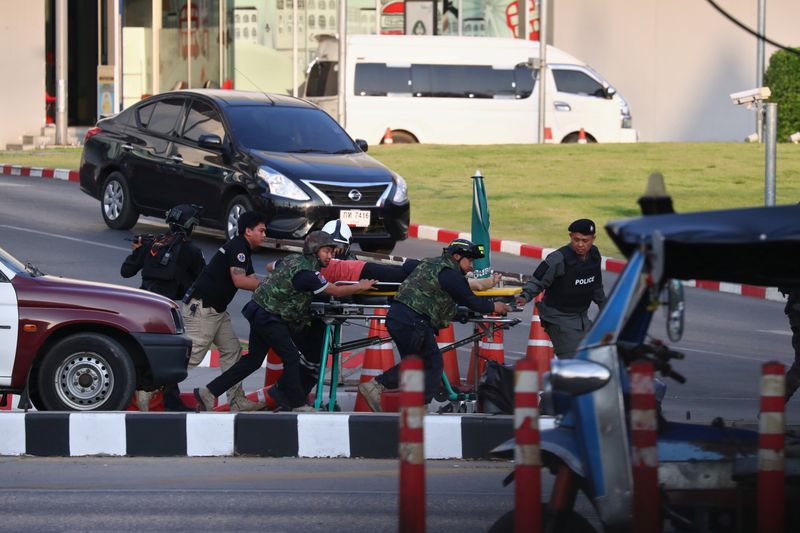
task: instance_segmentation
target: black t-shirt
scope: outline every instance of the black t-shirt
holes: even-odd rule
[[[195,287],[192,297],[202,299],[205,306],[212,306],[219,312],[223,312],[235,296],[237,289],[234,284],[229,269],[236,267],[243,269],[247,276],[254,273],[251,258],[251,249],[244,236],[237,236],[219,249],[212,258],[195,283]]]

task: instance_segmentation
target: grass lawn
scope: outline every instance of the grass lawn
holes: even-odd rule
[[[501,145],[481,146],[399,145],[371,147],[369,153],[407,179],[412,206],[412,222],[469,232],[471,221],[471,177],[478,168],[485,178],[491,217],[491,235],[496,238],[511,239],[538,245],[556,247],[566,243],[566,227],[573,219],[587,217],[601,224],[610,220],[638,215],[636,200],[643,192],[647,176],[654,171],[662,171],[677,211],[687,211],[764,205],[764,145],[742,143],[638,143],[611,145]],[[777,163],[777,201],[781,205],[800,201],[800,145],[779,144]],[[42,152],[0,152],[0,163],[75,169],[79,166],[80,149],[65,149]],[[619,255],[607,249],[608,241],[601,237],[598,244],[607,255]]]

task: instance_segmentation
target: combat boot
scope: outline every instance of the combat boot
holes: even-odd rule
[[[358,384],[358,391],[363,397],[373,412],[382,412],[381,401],[381,397],[385,387],[374,379]]]

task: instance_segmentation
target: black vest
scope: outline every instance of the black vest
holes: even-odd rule
[[[590,306],[594,292],[601,283],[601,256],[599,250],[593,246],[590,250],[586,261],[581,261],[571,247],[567,245],[557,250],[564,257],[565,269],[564,275],[555,279],[549,288],[545,291],[544,302],[547,306],[555,308],[563,312],[572,313],[582,313]]]

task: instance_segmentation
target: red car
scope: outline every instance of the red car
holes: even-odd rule
[[[176,303],[164,297],[140,290],[106,284],[47,276],[30,264],[24,265],[0,247],[0,393],[28,394],[37,410],[125,410],[136,388],[148,389],[167,383],[180,381],[186,377],[191,342],[185,335],[181,315]]]

